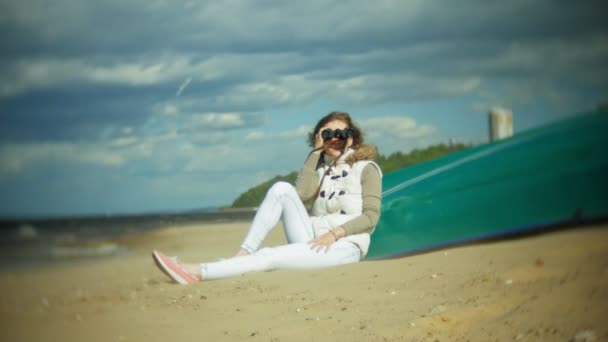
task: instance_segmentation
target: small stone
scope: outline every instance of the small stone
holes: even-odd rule
[[[513,281],[512,279],[508,279],[505,281],[505,285],[512,285]]]
[[[411,322],[409,323],[410,327],[415,327],[416,326],[415,322]]]
[[[38,237],[38,233],[36,229],[33,225],[29,224],[23,224],[18,227],[18,230],[17,234],[21,239],[25,240],[29,240],[34,239]]]
[[[439,276],[437,274],[433,274],[432,273],[431,278],[435,279]]]
[[[437,305],[432,309],[430,313],[431,315],[441,313],[447,310],[447,307],[443,305]]]
[[[160,281],[156,279],[150,279],[149,281],[148,279],[147,285],[152,286],[161,284],[160,283]]]
[[[297,307],[299,308],[296,308],[296,312],[299,313],[301,312],[301,308]]]
[[[390,292],[391,295],[395,295],[398,293],[394,290]]]
[[[594,331],[590,330],[583,330],[578,332],[577,332],[571,340],[571,342],[593,342],[597,341],[596,335]]]

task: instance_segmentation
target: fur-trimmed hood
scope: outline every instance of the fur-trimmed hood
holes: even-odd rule
[[[361,144],[358,148],[353,151],[355,152],[346,158],[346,162],[351,165],[358,161],[365,160],[374,161],[377,156],[377,149],[375,145],[367,144]]]
[[[367,144],[362,144],[356,149],[351,148],[343,155],[339,158],[340,162],[346,163],[352,166],[356,162],[364,160],[375,161],[377,154],[377,149],[375,145]],[[323,153],[316,168],[322,167],[322,165],[330,165],[335,161]]]

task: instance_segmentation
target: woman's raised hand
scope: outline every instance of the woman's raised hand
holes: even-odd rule
[[[324,145],[324,141],[321,135],[321,132],[326,128],[324,127],[320,129],[315,136],[315,143],[314,150],[322,148]]]

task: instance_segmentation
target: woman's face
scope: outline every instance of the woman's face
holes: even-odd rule
[[[352,144],[352,137],[350,137],[345,141],[335,137],[328,140],[324,146],[324,150],[327,155],[334,159],[338,158],[341,154],[344,149],[345,142],[349,148]],[[333,131],[337,129],[344,130],[348,128],[348,125],[344,122],[340,120],[334,120],[329,122],[318,131],[319,136],[325,129],[329,129]]]

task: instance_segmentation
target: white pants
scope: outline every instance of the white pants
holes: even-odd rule
[[[329,249],[318,252],[311,249],[309,243],[315,236],[310,218],[294,187],[290,184],[285,182],[278,182],[271,187],[266,195],[255,216],[249,231],[241,247],[252,254],[209,263],[201,264],[203,279],[218,279],[255,271],[262,271],[281,268],[292,269],[303,269],[320,268],[358,262],[361,256],[361,250],[353,243],[340,240],[331,245]],[[289,244],[276,247],[258,249],[268,234],[277,224],[282,217],[286,237]]]

